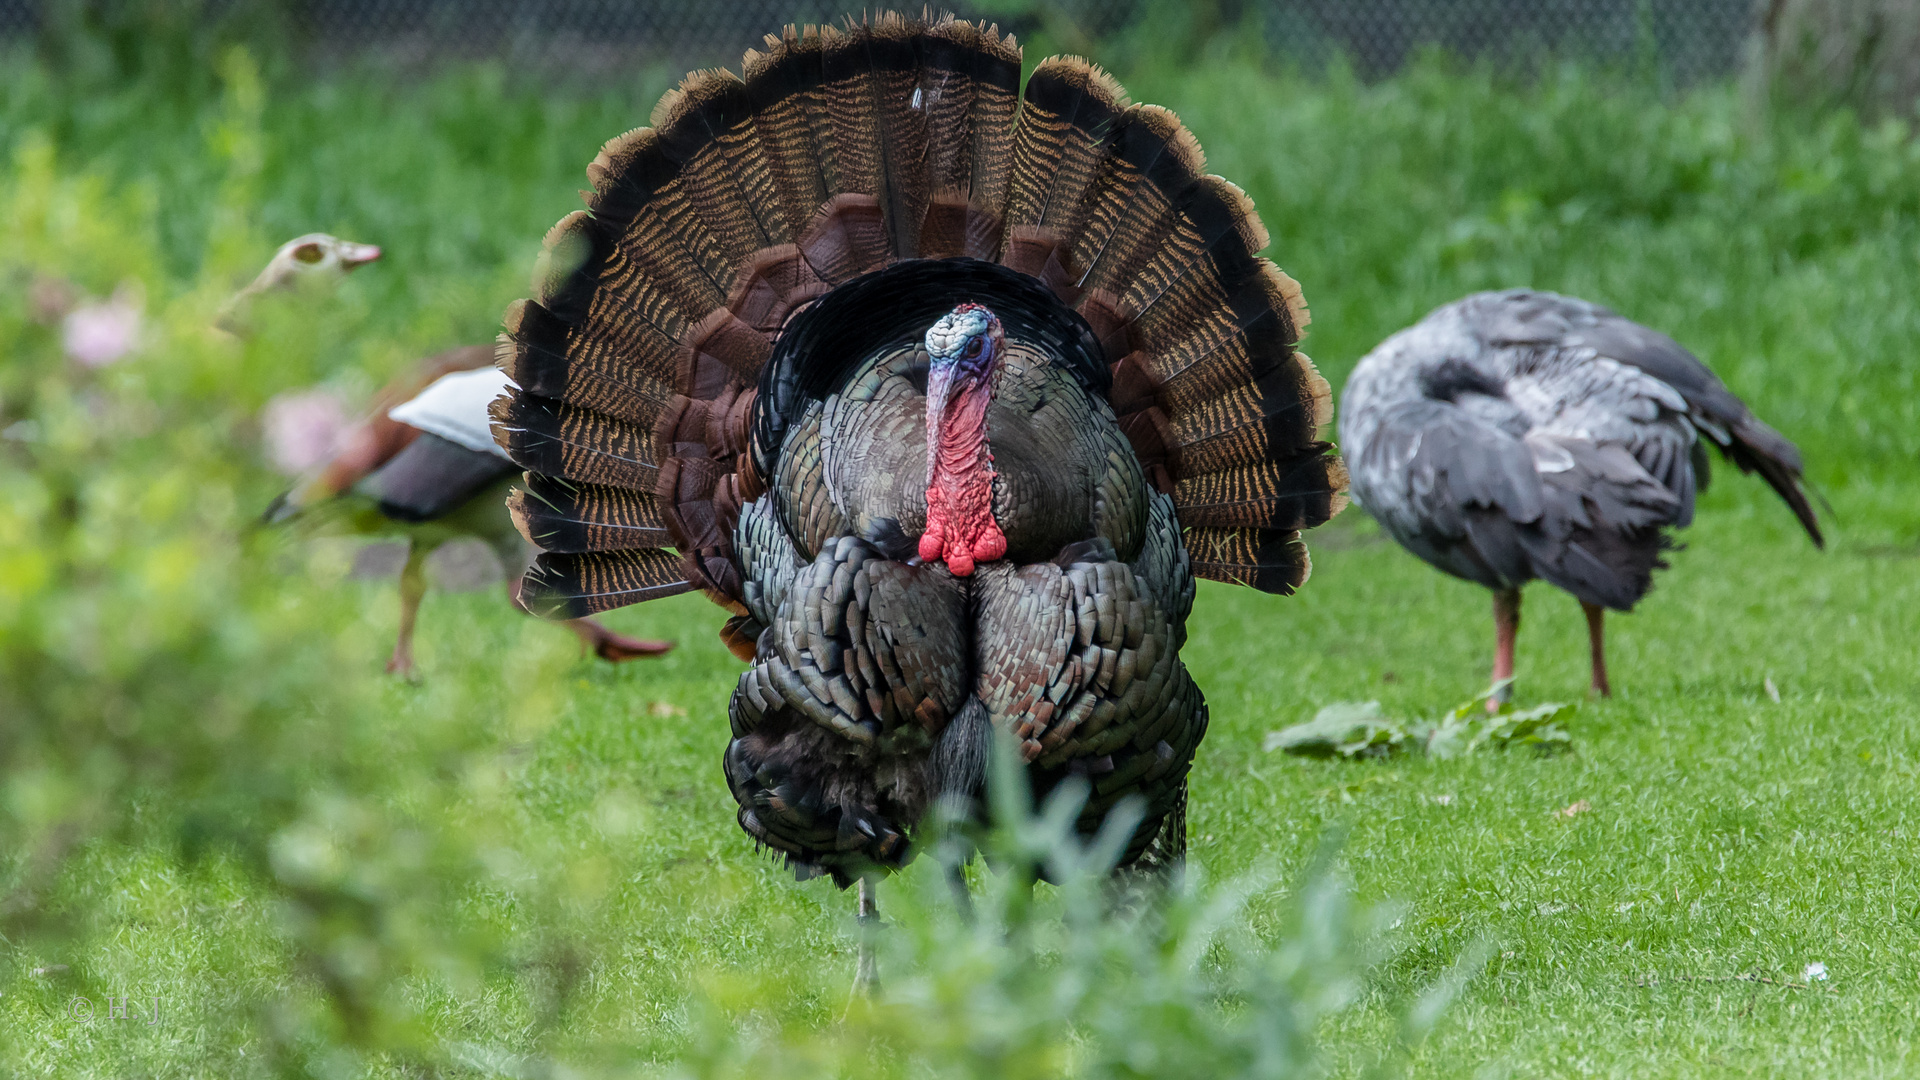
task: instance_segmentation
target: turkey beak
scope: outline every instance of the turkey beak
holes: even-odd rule
[[[349,272],[362,265],[378,260],[382,255],[382,249],[375,245],[352,243],[342,244],[341,261],[343,269]]]
[[[956,389],[955,370],[951,364],[935,364],[928,377],[927,396],[930,405],[943,411],[950,402]]]
[[[927,388],[927,434],[930,455],[938,441],[942,419],[953,392],[953,366],[935,361],[929,373]]]

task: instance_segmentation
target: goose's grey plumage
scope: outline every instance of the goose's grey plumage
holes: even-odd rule
[[[1339,409],[1339,435],[1350,472],[1352,494],[1399,543],[1442,570],[1497,590],[1502,652],[1510,676],[1511,633],[1518,620],[1518,587],[1538,577],[1573,593],[1586,607],[1594,630],[1595,689],[1607,690],[1598,637],[1602,609],[1629,610],[1648,590],[1670,542],[1666,529],[1691,523],[1695,498],[1710,479],[1703,442],[1712,442],[1743,471],[1759,471],[1788,503],[1816,545],[1824,541],[1801,484],[1802,462],[1797,448],[1754,416],[1701,361],[1671,338],[1589,302],[1546,292],[1515,290],[1476,294],[1437,309],[1419,323],[1390,337],[1360,361],[1345,387]]]

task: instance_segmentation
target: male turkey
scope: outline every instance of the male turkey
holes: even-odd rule
[[[1667,336],[1586,301],[1544,292],[1517,290],[1476,294],[1438,309],[1414,326],[1393,335],[1359,362],[1342,392],[1339,427],[1342,451],[1352,470],[1352,493],[1400,544],[1440,569],[1495,590],[1495,684],[1511,679],[1522,584],[1540,577],[1579,598],[1589,623],[1593,692],[1609,695],[1602,630],[1605,609],[1628,611],[1649,589],[1671,541],[1665,529],[1691,524],[1696,491],[1707,488],[1710,464],[1697,434],[1704,434],[1744,472],[1757,471],[1785,499],[1817,547],[1824,541],[1802,486],[1802,461],[1795,446],[1761,421],[1696,357]]]
[[[493,346],[471,346],[442,353],[419,362],[379,393],[370,417],[346,433],[333,453],[272,503],[263,520],[272,525],[319,511],[354,533],[403,534],[409,542],[408,558],[400,576],[402,606],[397,641],[386,670],[407,676],[414,669],[412,642],[417,612],[426,588],[425,562],[435,549],[456,538],[477,537],[492,547],[507,572],[509,598],[518,608],[526,550],[503,504],[517,470],[490,439],[488,405],[506,386],[505,376],[495,367]],[[585,647],[603,659],[617,661],[666,653],[672,643],[640,640],[617,634],[589,618],[567,623]]]
[[[1123,796],[1141,795],[1145,817],[1123,856],[1128,865],[1183,853],[1186,774],[1208,720],[1201,694],[1178,659],[1197,575],[1289,594],[1309,572],[1298,530],[1324,522],[1341,504],[1342,467],[1317,434],[1330,413],[1327,385],[1293,345],[1307,316],[1297,286],[1257,253],[1268,239],[1243,192],[1205,171],[1197,142],[1166,109],[1128,103],[1112,78],[1080,58],[1044,60],[1020,93],[1020,50],[995,29],[947,18],[929,24],[888,14],[869,24],[788,30],[744,58],[744,74],[698,72],[661,100],[648,127],[610,141],[590,167],[589,203],[550,232],[534,298],[509,308],[504,365],[520,389],[495,405],[496,436],[530,477],[510,505],[526,536],[545,549],[527,579],[528,602],[573,617],[697,588],[734,614],[721,634],[750,666],[733,693],[724,769],[745,831],[802,873],[863,880],[908,858],[912,831],[937,798],[980,796],[992,731],[1015,738],[1037,794],[1076,774],[1093,787],[1079,826],[1091,831]]]

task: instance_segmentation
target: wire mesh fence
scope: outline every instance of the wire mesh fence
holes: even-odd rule
[[[1485,60],[1503,68],[1524,68],[1557,58],[1653,69],[1678,84],[1727,76],[1736,70],[1757,20],[1752,0],[1303,0],[1272,0],[1258,5],[1266,39],[1274,50],[1312,67],[1336,55],[1344,56],[1363,78],[1375,79],[1395,73],[1422,49],[1436,49],[1470,60]]]
[[[1758,24],[1757,0],[1216,0],[1215,18],[1257,32],[1272,55],[1314,70],[1342,57],[1364,79],[1390,76],[1426,48],[1506,69],[1528,69],[1553,58],[1651,70],[1680,85],[1734,73]],[[790,22],[829,21],[870,6],[841,0],[340,0],[279,0],[277,24],[297,52],[326,61],[368,56],[408,63],[487,57],[547,72],[589,71],[638,62],[690,68],[736,64],[743,49],[758,44],[763,34]],[[940,5],[968,17],[994,19],[1015,32],[1065,28],[1074,39],[1096,43],[1165,8],[1140,0],[960,0]],[[42,32],[55,5],[90,0],[0,0],[0,35],[21,38]],[[246,0],[199,0],[199,10],[234,9]],[[109,6],[134,0],[91,0]]]
[[[290,19],[295,31],[322,55],[334,57],[375,52],[406,63],[444,57],[494,57],[542,71],[592,70],[611,62],[659,63],[683,70],[714,66],[737,67],[742,52],[786,24],[836,22],[869,9],[917,7],[917,2],[878,5],[840,0],[736,0],[720,4],[707,0],[306,0]],[[1122,28],[1140,6],[1132,0],[1055,0],[1048,14],[1068,19],[1094,40]],[[995,12],[962,2],[939,5],[965,17],[995,21]],[[1016,11],[997,18],[1016,32],[1037,25],[1038,18]]]

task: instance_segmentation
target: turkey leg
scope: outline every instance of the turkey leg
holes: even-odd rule
[[[869,998],[878,987],[877,962],[871,938],[880,926],[874,896],[875,884],[864,876],[857,883],[857,913],[860,937],[853,994],[857,998]]]
[[[407,560],[400,576],[401,609],[398,636],[394,651],[386,667],[388,674],[411,676],[414,671],[412,641],[418,612],[426,587],[424,566],[431,549],[417,539],[410,539]]]
[[[1601,606],[1583,602],[1582,607],[1586,617],[1590,639],[1591,669],[1591,693],[1602,698],[1611,697],[1611,692],[1605,664],[1603,629],[1605,609]]]
[[[1486,707],[1489,712],[1496,712],[1511,700],[1511,683],[1514,673],[1515,646],[1520,619],[1521,593],[1518,587],[1494,591],[1493,610],[1496,633],[1496,649],[1492,675],[1493,684],[1498,687],[1487,700]]]

